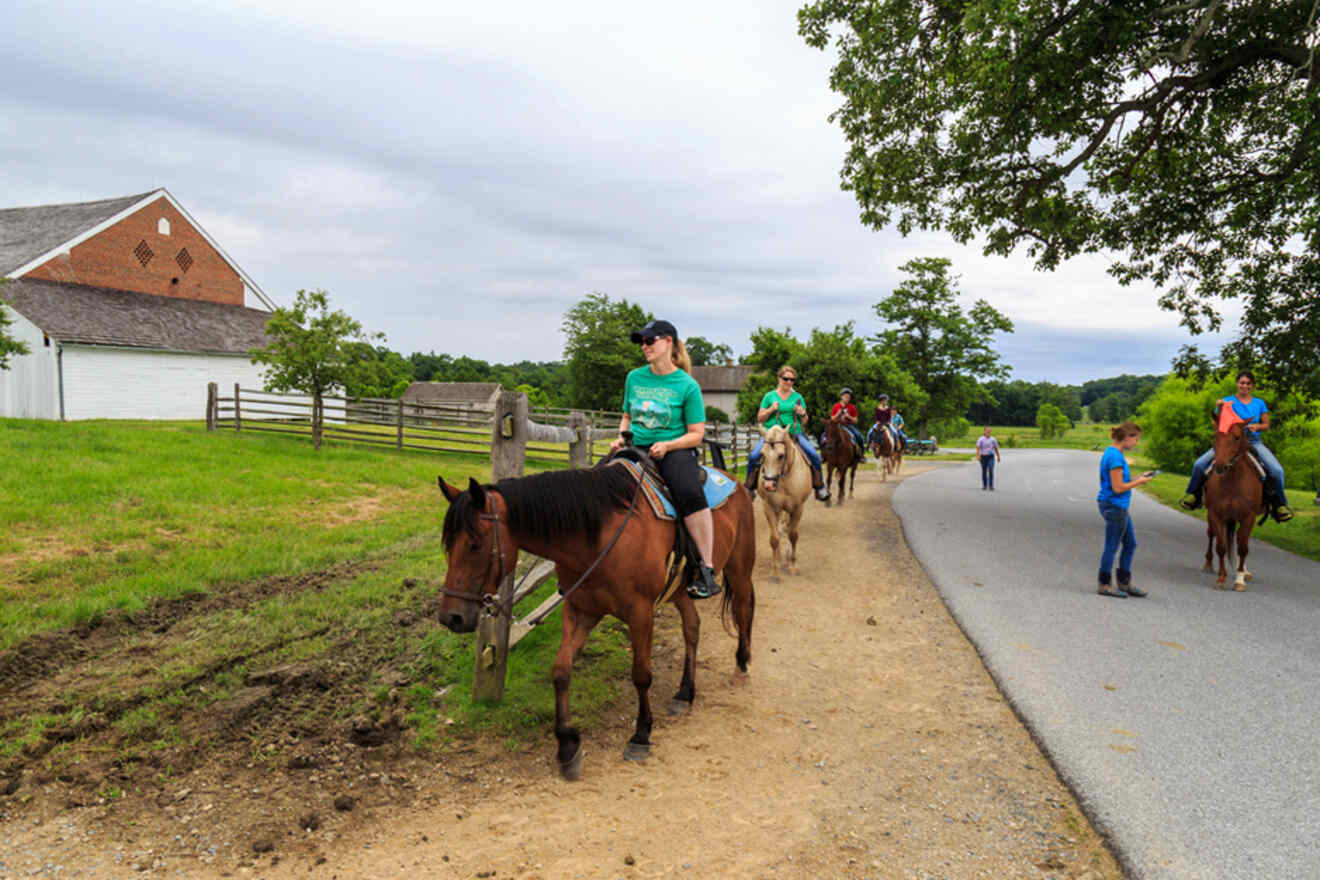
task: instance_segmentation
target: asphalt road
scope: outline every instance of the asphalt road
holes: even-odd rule
[[[1133,581],[1149,591],[1149,598],[1116,600],[1095,595],[1103,531],[1095,500],[1098,487],[1098,454],[1064,450],[1006,450],[996,473],[996,492],[981,491],[978,463],[948,464],[903,482],[893,497],[907,540],[1005,694],[1134,878],[1320,879],[1320,565],[1254,540],[1247,562],[1256,579],[1244,594],[1214,590],[1214,575],[1200,572],[1205,546],[1204,522],[1134,492],[1132,512],[1138,542]],[[1284,528],[1269,521],[1261,530]]]

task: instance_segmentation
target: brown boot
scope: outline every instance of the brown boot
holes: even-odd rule
[[[830,493],[827,486],[825,486],[821,472],[813,469],[812,474],[812,486],[815,491],[815,497],[822,502],[830,500]]]
[[[760,462],[759,460],[754,463],[749,463],[747,467],[747,473],[744,481],[744,485],[754,500],[756,496],[757,484],[759,473]]]

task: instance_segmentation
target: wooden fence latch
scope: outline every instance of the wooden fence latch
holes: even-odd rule
[[[501,436],[507,439],[513,438],[514,434],[514,418],[513,414],[507,414],[503,416],[501,423]]]

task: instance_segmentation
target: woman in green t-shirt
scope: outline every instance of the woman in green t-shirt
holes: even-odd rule
[[[777,372],[778,386],[764,395],[756,419],[768,429],[777,425],[783,426],[795,439],[810,463],[812,470],[812,483],[817,500],[826,501],[831,497],[824,483],[819,453],[810,439],[802,429],[808,419],[803,396],[794,389],[797,371],[790,365],[783,365]],[[760,438],[749,455],[745,484],[754,497],[764,438]]]
[[[623,446],[622,432],[632,431],[634,445],[656,460],[659,471],[673,494],[676,508],[702,556],[702,564],[695,581],[686,588],[693,598],[708,598],[721,592],[712,567],[714,535],[713,520],[702,486],[696,450],[705,438],[705,409],[700,387],[690,374],[690,358],[673,325],[669,321],[653,320],[631,335],[632,341],[641,345],[647,365],[630,371],[626,379],[619,437],[611,443],[611,452]]]

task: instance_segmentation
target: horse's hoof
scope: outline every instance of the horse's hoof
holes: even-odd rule
[[[1248,582],[1254,582],[1254,576],[1251,572],[1246,572],[1244,576],[1244,580]]]
[[[689,714],[692,708],[692,702],[675,698],[671,700],[668,706],[668,714],[676,716],[681,716]]]
[[[1239,592],[1246,592],[1246,587],[1245,583],[1235,583],[1233,586],[1233,590]]]
[[[743,687],[749,684],[750,680],[750,674],[744,671],[736,671],[731,677],[730,681],[733,686],[738,687]]]
[[[1226,590],[1227,586],[1226,582],[1221,580],[1217,580],[1215,586],[1216,589],[1221,590]]]
[[[580,779],[582,774],[583,755],[583,751],[580,745],[578,749],[572,758],[569,761],[560,763],[560,769],[561,777],[567,781],[576,781]]]
[[[629,741],[625,746],[624,755],[624,759],[629,761],[640,762],[645,760],[649,755],[650,748],[648,744],[640,744]]]

